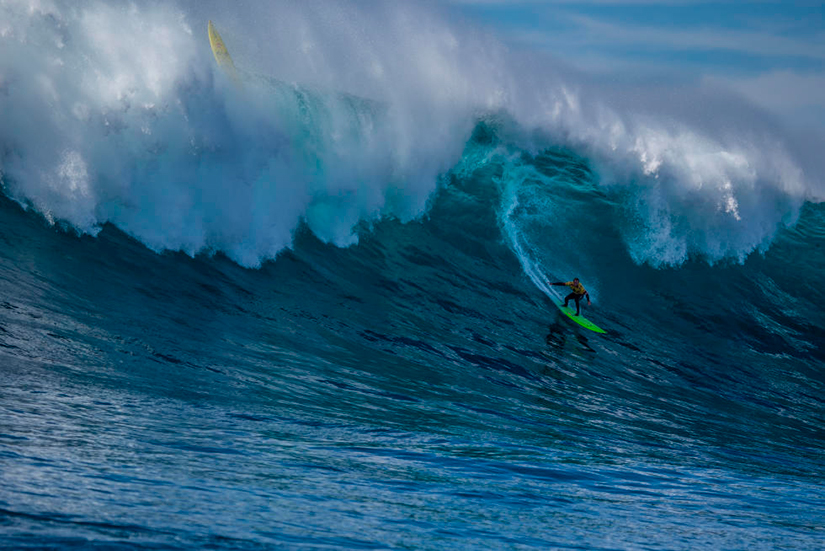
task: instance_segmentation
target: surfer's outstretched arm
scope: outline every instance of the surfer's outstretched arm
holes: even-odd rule
[[[549,284],[553,286],[564,286],[567,284],[564,282],[554,282],[552,283],[548,281]]]

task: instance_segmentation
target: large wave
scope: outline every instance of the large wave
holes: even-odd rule
[[[240,2],[230,13],[218,4],[140,2],[114,6],[96,1],[4,0],[0,2],[0,169],[6,194],[53,220],[94,235],[108,221],[157,250],[182,250],[190,254],[221,251],[244,266],[256,266],[291,245],[295,229],[304,224],[322,240],[344,246],[355,243],[362,226],[385,216],[409,220],[424,214],[441,175],[492,159],[515,159],[561,145],[589,160],[593,186],[625,213],[613,224],[633,261],[659,266],[680,264],[690,257],[739,260],[769,244],[780,226],[793,223],[804,200],[822,201],[822,185],[781,128],[766,116],[717,90],[607,89],[551,58],[509,49],[490,34],[454,17],[437,6],[387,2],[288,2],[274,6]],[[249,79],[238,87],[215,67],[206,36],[206,19],[225,20],[224,38],[240,66],[279,79]],[[535,178],[527,167],[508,161],[501,210],[508,213],[536,189],[555,186],[553,178]],[[474,127],[493,118],[499,125],[500,146],[481,154],[467,144]],[[559,214],[546,201],[532,205],[540,218]],[[595,212],[583,204],[579,215]]]

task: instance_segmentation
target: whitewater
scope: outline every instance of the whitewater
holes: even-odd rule
[[[819,549],[825,532],[825,274],[825,169],[817,148],[781,120],[710,84],[675,87],[601,82],[544,53],[515,49],[440,4],[381,2],[143,2],[0,0],[0,529],[2,548],[212,549]],[[594,302],[583,313],[608,332],[599,336],[571,323],[552,303],[558,291],[547,283],[580,277]],[[205,30],[213,20],[239,69],[237,79],[216,66]]]

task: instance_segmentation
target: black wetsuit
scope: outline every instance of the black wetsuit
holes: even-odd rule
[[[589,295],[585,288],[580,283],[577,285],[571,281],[572,282],[562,282],[550,283],[553,285],[567,286],[571,288],[572,292],[564,298],[564,306],[567,306],[567,304],[571,299],[575,301],[576,307],[576,315],[580,315],[580,302],[581,298],[587,296],[589,302]]]

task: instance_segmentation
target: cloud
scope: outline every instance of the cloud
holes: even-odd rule
[[[785,70],[779,70],[748,77],[735,78],[731,77],[709,76],[704,79],[706,83],[730,89],[743,96],[755,104],[804,126],[819,124],[825,128],[825,77],[825,73],[801,73]]]
[[[620,45],[647,45],[673,49],[689,49],[706,51],[717,50],[724,50],[760,56],[790,56],[825,60],[825,32],[819,32],[814,37],[794,38],[783,36],[767,31],[756,31],[709,27],[686,29],[662,28],[644,25],[612,24],[590,17],[579,15],[568,15],[567,18],[589,34],[580,38],[580,42]]]

